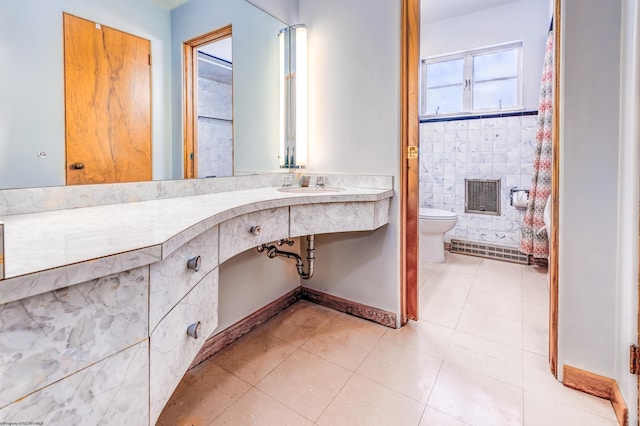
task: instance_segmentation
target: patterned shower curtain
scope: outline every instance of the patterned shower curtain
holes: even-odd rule
[[[549,255],[549,240],[544,225],[543,214],[546,202],[551,190],[552,140],[553,94],[553,57],[554,51],[553,44],[554,40],[553,31],[550,31],[547,38],[539,107],[537,123],[536,142],[536,149],[533,167],[533,176],[530,188],[529,200],[522,227],[522,232],[520,244],[520,251],[533,257],[547,259]]]

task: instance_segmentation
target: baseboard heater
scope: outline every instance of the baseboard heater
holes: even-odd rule
[[[467,254],[469,255],[505,261],[522,264],[529,265],[529,256],[514,248],[484,243],[453,239],[451,240],[450,251],[453,253]]]

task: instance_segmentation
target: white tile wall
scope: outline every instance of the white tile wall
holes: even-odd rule
[[[459,218],[455,228],[444,236],[446,241],[457,238],[473,241],[479,241],[517,248],[520,240],[520,227],[525,210],[510,206],[509,197],[511,187],[529,189],[532,179],[537,115],[524,116],[424,123],[420,127],[420,206],[455,211]],[[501,179],[501,216],[496,216],[464,213],[465,192],[465,178],[476,179]]]
[[[209,118],[198,118],[198,177],[227,176],[233,176],[233,126],[232,121],[221,121],[225,120],[232,120],[232,85],[202,77],[198,78],[198,114]]]
[[[231,122],[212,120],[201,117],[198,121],[198,178],[210,177],[233,176],[233,126]]]

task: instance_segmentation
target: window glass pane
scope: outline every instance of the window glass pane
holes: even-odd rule
[[[517,76],[518,72],[518,48],[494,53],[490,53],[473,56],[473,81],[478,81],[489,80]]]
[[[464,64],[464,58],[445,61],[429,64],[427,66],[427,88],[458,84],[462,84],[463,80]]]
[[[517,77],[511,79],[474,83],[473,88],[473,110],[490,109],[501,109],[514,107],[518,106],[518,101],[517,97],[518,89]]]
[[[463,107],[463,85],[457,85],[455,86],[451,86],[432,89],[428,89],[426,97],[427,109],[424,113],[430,115],[442,114],[462,111]]]

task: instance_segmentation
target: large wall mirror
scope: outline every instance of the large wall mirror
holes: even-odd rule
[[[183,75],[183,42],[227,25],[233,25],[233,169],[235,175],[280,171],[278,159],[278,31],[287,25],[244,0],[192,0],[170,11],[161,5],[162,0],[56,0],[23,0],[0,3],[0,62],[4,65],[0,77],[0,189],[65,185],[66,180],[65,137],[65,112],[63,12],[149,40],[151,45],[151,135],[152,179],[179,179],[184,176]]]

